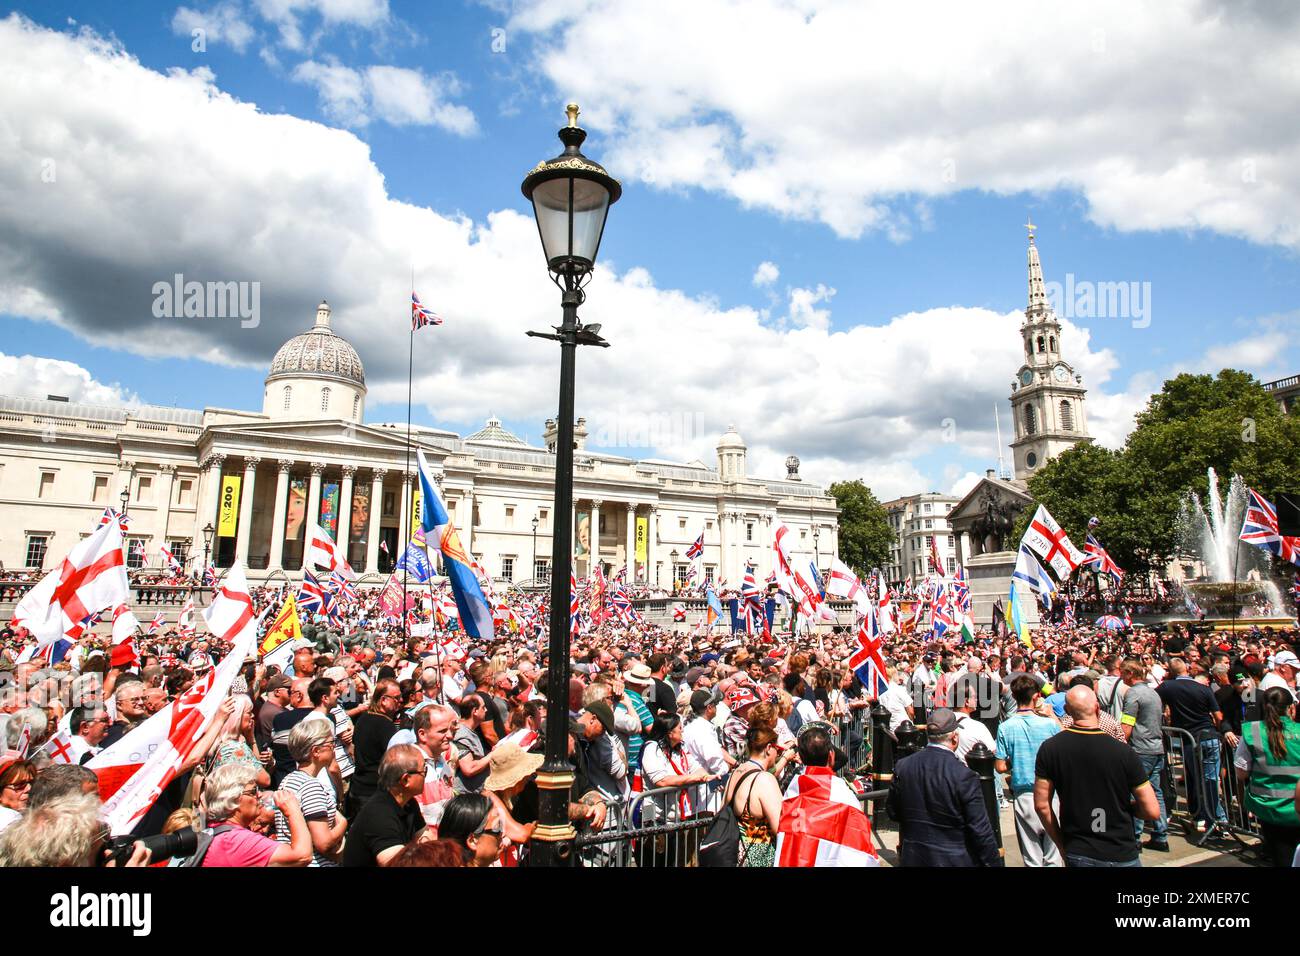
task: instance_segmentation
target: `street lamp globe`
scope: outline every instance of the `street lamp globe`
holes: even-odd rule
[[[587,135],[577,124],[578,106],[572,103],[566,107],[569,123],[557,133],[565,147],[561,154],[534,167],[522,181],[522,193],[532,203],[549,272],[568,289],[579,285],[594,267],[609,207],[621,197],[621,186],[603,167],[584,156],[579,150]]]
[[[215,533],[215,529],[209,521],[203,529],[204,540],[205,544],[205,552],[211,549],[213,538]]]

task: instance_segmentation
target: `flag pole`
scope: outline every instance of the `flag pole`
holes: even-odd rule
[[[410,485],[411,434],[412,426],[413,362],[413,345],[414,321],[412,321],[408,335],[408,390],[405,461],[403,477],[404,485]],[[410,636],[407,615],[407,586],[409,571],[408,562],[403,561],[402,592],[402,607],[401,614],[404,644],[409,643]],[[410,535],[408,525],[410,514],[409,503],[407,513],[399,516],[398,531],[407,530],[405,537],[409,541]],[[412,264],[411,275],[412,298],[414,296],[414,268]],[[399,542],[397,546],[403,549],[403,558],[405,558],[405,546]],[[415,487],[410,490],[414,496]]]

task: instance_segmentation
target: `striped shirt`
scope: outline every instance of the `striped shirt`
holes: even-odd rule
[[[640,756],[644,743],[644,736],[640,733],[628,734],[627,747],[627,757],[628,767],[633,769],[640,768]],[[638,692],[628,688],[626,693],[633,703],[635,710],[635,714],[642,728],[653,724],[653,715]],[[624,706],[620,700],[620,706]]]
[[[286,776],[279,786],[294,793],[298,798],[304,818],[309,822],[315,821],[324,822],[333,828],[336,818],[337,806],[333,788],[302,770],[295,770]],[[282,844],[291,845],[291,836],[287,819],[278,807],[275,814],[276,838]],[[313,857],[309,867],[330,867],[338,865],[317,851],[313,845]]]

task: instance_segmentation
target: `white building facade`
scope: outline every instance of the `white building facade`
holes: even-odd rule
[[[911,576],[914,582],[922,580],[931,570],[929,560],[932,542],[937,543],[938,552],[946,574],[955,573],[957,562],[955,541],[947,516],[959,499],[953,496],[932,492],[898,498],[883,503],[895,536],[888,567],[881,568],[888,581],[897,583]]]
[[[359,573],[377,578],[390,571],[409,536],[418,487],[404,425],[364,424],[366,388],[362,361],[349,343],[330,328],[330,307],[322,301],[313,326],[281,347],[270,365],[260,413],[226,409],[124,408],[0,397],[0,561],[4,568],[48,568],[94,528],[106,507],[120,508],[124,489],[129,519],[129,565],[161,567],[163,546],[190,569],[203,566],[206,526],[213,526],[212,563],[220,568],[242,561],[253,580],[277,578],[300,570],[305,525],[317,522],[347,546],[348,560]],[[629,580],[665,587],[685,577],[686,551],[703,532],[705,553],[697,565],[705,577],[737,587],[749,560],[763,578],[771,569],[774,528],[782,521],[793,530],[795,556],[835,553],[838,508],[821,488],[801,480],[793,456],[783,480],[748,476],[746,445],[734,426],[720,438],[716,466],[633,459],[585,449],[585,421],[578,419],[575,458],[574,519],[577,574],[585,577],[599,560],[608,574],[626,567]],[[554,505],[553,420],[546,424],[552,448],[530,446],[491,418],[483,429],[463,438],[451,431],[416,426],[411,441],[425,450],[464,544],[491,575],[517,583],[549,579]]]

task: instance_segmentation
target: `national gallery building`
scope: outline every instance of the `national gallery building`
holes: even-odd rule
[[[106,507],[128,510],[128,562],[132,568],[164,566],[163,546],[189,570],[201,568],[210,526],[212,563],[221,568],[242,561],[254,582],[301,568],[305,526],[317,522],[347,546],[349,563],[363,576],[388,574],[404,547],[418,494],[413,451],[408,474],[405,425],[364,423],[366,388],[363,365],[355,349],[331,328],[330,307],[322,301],[313,326],[282,345],[271,363],[259,412],[215,408],[117,407],[0,396],[0,563],[5,569],[48,568],[94,528]],[[746,471],[746,445],[733,426],[718,441],[716,467],[627,458],[587,450],[585,419],[576,421],[574,545],[579,578],[600,562],[608,574],[626,566],[630,580],[666,587],[686,575],[686,549],[704,532],[704,576],[738,587],[747,560],[753,560],[761,579],[771,571],[773,531],[780,521],[792,528],[795,553],[826,567],[837,546],[837,505],[821,488],[800,480],[793,455],[783,479],[752,478]],[[463,438],[451,431],[416,426],[412,438],[436,469],[451,517],[471,553],[497,579],[519,583],[549,579],[553,502],[555,421],[547,420],[543,447],[533,447],[490,418],[482,429]]]

